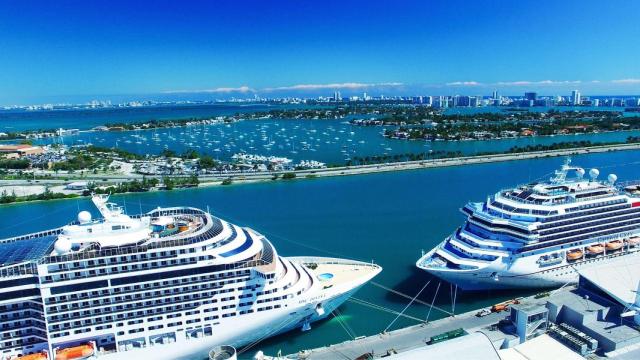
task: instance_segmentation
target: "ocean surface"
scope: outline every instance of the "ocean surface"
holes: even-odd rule
[[[413,297],[431,277],[414,267],[422,252],[435,246],[463,222],[459,209],[468,201],[483,201],[487,195],[516,184],[546,178],[563,163],[561,158],[541,159],[345,177],[273,182],[115,196],[111,199],[126,207],[128,213],[147,211],[158,206],[193,206],[210,210],[213,214],[230,221],[254,228],[269,237],[281,255],[310,255],[343,257],[377,262],[385,269],[374,281]],[[87,209],[95,213],[87,199],[0,206],[0,217],[8,220],[0,229],[0,238],[60,226],[74,219],[78,211]],[[273,356],[278,350],[287,353],[349,340],[347,333],[335,318],[313,324],[310,332],[293,331],[268,340],[248,350],[242,356],[248,360],[260,348]],[[621,182],[640,178],[640,151],[628,151],[574,156],[573,163],[587,168],[598,167],[603,178],[615,172]],[[375,334],[385,329],[394,318],[393,314],[348,302],[340,308],[342,318],[357,336]],[[458,294],[455,312],[460,313],[518,296],[529,295],[536,291],[487,291]],[[370,284],[362,288],[355,297],[401,312],[409,300]],[[452,309],[450,285],[442,282],[434,304],[447,309]],[[415,303],[405,313],[425,320],[430,308]],[[428,303],[435,297],[438,281],[434,279],[419,298]],[[412,320],[401,318],[394,324],[393,329],[415,324]],[[446,316],[433,308],[428,319],[433,320]]]
[[[166,120],[209,117],[270,110],[306,106],[303,105],[239,104],[235,103],[221,103],[217,104],[189,104],[149,106],[117,108],[77,109],[45,110],[28,111],[24,110],[0,110],[0,131],[4,132],[30,130],[45,130],[61,128],[75,128],[84,130],[109,123],[134,123],[153,120]]]

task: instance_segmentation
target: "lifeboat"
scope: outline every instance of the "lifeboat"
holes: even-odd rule
[[[56,352],[55,360],[76,360],[85,359],[94,355],[95,351],[93,346],[91,344],[87,344],[61,349]]]
[[[616,240],[606,243],[606,250],[608,251],[612,251],[621,249],[623,245],[623,242],[620,240]]]
[[[598,255],[604,252],[605,247],[601,244],[595,244],[586,247],[587,253],[590,255]]]
[[[575,250],[569,251],[568,251],[566,256],[568,261],[574,261],[582,258],[583,256],[583,251],[578,249]]]
[[[640,237],[632,237],[626,240],[626,242],[630,245],[634,246],[640,244]]]
[[[20,356],[15,359],[17,360],[48,360],[48,353],[43,351],[43,352],[36,353]]]
[[[188,223],[180,222],[182,223],[178,223],[178,231],[180,232],[184,232],[188,230],[189,228],[189,227]]]

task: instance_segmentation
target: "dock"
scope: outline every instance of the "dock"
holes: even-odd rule
[[[490,308],[484,308],[392,331],[354,339],[337,344],[303,351],[283,357],[255,357],[266,360],[278,359],[331,360],[335,359],[368,360],[390,357],[399,359],[428,358],[449,360],[453,358],[536,360],[547,360],[552,358],[575,359],[602,359],[607,358],[640,359],[640,296],[640,252],[623,257],[615,258],[579,271],[579,282],[575,285],[568,285],[555,290],[496,304]]]
[[[308,350],[303,354],[292,354],[285,357],[287,359],[326,360],[347,359],[356,359],[364,354],[371,353],[376,358],[395,353],[400,353],[426,346],[431,337],[462,328],[468,333],[483,332],[498,349],[505,340],[510,341],[517,339],[516,335],[504,333],[494,325],[509,315],[509,311],[493,312],[481,317],[476,315],[480,309],[464,313],[384,333],[358,338],[334,345]],[[545,297],[537,299],[533,296],[518,300],[523,304],[540,305],[544,306],[547,300]]]

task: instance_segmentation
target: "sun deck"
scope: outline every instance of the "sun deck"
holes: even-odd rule
[[[312,257],[309,261],[304,261],[304,264],[310,269],[312,274],[321,285],[326,288],[360,281],[371,278],[381,270],[379,266],[371,263],[343,261],[332,261],[329,259],[314,261]]]

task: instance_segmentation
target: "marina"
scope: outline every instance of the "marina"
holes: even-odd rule
[[[49,138],[35,141],[39,144],[49,144],[55,142],[71,145],[92,144],[105,147],[116,147],[138,154],[159,154],[165,149],[171,149],[179,154],[191,149],[224,161],[232,160],[232,156],[239,153],[259,154],[265,156],[287,157],[297,162],[303,160],[315,160],[329,164],[342,165],[350,160],[381,155],[423,154],[427,157],[431,154],[441,152],[459,152],[463,155],[474,155],[480,153],[495,151],[499,152],[508,150],[515,146],[524,147],[528,145],[548,145],[564,141],[590,141],[594,143],[624,141],[630,136],[640,136],[640,131],[629,131],[589,134],[532,137],[494,140],[446,141],[429,142],[419,141],[407,141],[385,138],[382,134],[384,127],[357,127],[349,124],[343,120],[309,120],[283,119],[281,120],[254,120],[240,121],[235,123],[178,128],[116,132],[83,132],[78,135],[55,139]]]

